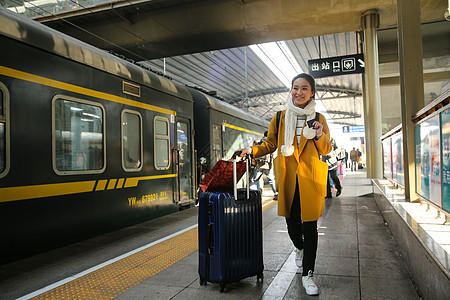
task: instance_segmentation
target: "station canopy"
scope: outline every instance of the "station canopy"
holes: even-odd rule
[[[307,63],[313,60],[362,54],[359,32],[354,31],[255,44],[238,47],[149,59],[139,59],[140,55],[134,55],[133,62],[188,86],[196,87],[208,94],[247,111],[261,118],[270,120],[278,110],[285,110],[292,78],[299,73],[311,73]],[[364,125],[362,88],[363,74],[350,72],[344,75],[339,75],[316,78],[316,88],[317,110],[326,116],[331,127],[341,131],[343,127]],[[61,20],[73,13],[81,15],[121,6],[134,4],[134,9],[141,7],[142,11],[161,8],[169,9],[178,6],[203,2],[196,0],[111,1],[103,0],[79,0],[75,1],[45,0],[26,1],[20,0],[0,0],[4,6],[11,10],[37,20],[51,16]],[[385,46],[396,51],[397,44],[396,27],[379,28],[378,35],[380,54],[380,69],[381,99],[388,99],[399,96],[398,78],[399,74],[397,58],[391,59],[383,50]],[[440,77],[449,75],[449,55],[444,56],[424,58],[424,73],[438,72]],[[400,111],[396,109],[388,109],[383,112],[385,119],[391,119],[389,126],[384,124],[383,132],[400,123]],[[435,27],[449,25],[436,22],[429,22],[428,27],[423,29],[423,33],[432,35],[436,32]],[[425,98],[437,96],[432,94],[434,90],[442,89],[447,81],[441,80],[438,87],[433,87],[433,91],[429,91],[425,87]],[[110,52],[120,52],[121,57],[126,57],[118,46],[116,51],[109,49]],[[65,26],[70,26],[70,19],[64,20]],[[113,14],[110,9],[106,16],[111,18]],[[125,19],[126,13],[116,13]],[[358,64],[363,66],[364,62],[362,58]],[[443,70],[442,63],[448,65]],[[394,5],[389,0],[387,5]]]

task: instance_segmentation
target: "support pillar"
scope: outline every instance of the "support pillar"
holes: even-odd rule
[[[398,39],[401,101],[402,132],[403,138],[403,151],[405,182],[405,197],[411,201],[417,201],[415,175],[415,126],[411,119],[424,105],[423,65],[421,24],[420,15],[420,0],[397,0],[398,20]]]
[[[371,128],[369,121],[369,111],[368,113],[369,106],[367,105],[368,101],[368,92],[366,88],[366,84],[365,73],[361,74],[362,84],[362,93],[363,107],[363,111],[362,116],[364,121],[365,135],[366,162],[367,175],[370,179],[372,177],[371,174],[372,166],[369,154],[368,153],[369,149],[371,149],[370,144],[370,139],[368,139],[368,136],[369,128]],[[360,33],[359,38],[360,36],[360,49],[363,54],[364,52],[364,33]]]
[[[378,178],[382,178],[382,166],[381,135],[382,131],[381,122],[381,103],[379,77],[378,43],[377,40],[377,29],[379,26],[379,15],[376,10],[370,10],[363,13],[361,19],[361,26],[364,33],[364,56],[365,64],[364,85],[365,89],[364,104],[365,131],[366,145],[367,176],[374,179]]]

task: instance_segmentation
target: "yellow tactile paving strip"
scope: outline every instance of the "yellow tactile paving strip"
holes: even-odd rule
[[[194,252],[198,250],[198,229],[197,227],[176,236],[106,266],[37,296],[31,299],[56,299],[60,300],[67,299],[112,299],[165,269]],[[275,205],[276,201],[264,201],[263,206],[263,211]]]
[[[146,279],[154,275],[199,249],[198,248],[198,229],[194,228],[184,233],[162,242],[102,268],[77,279],[40,295],[32,299],[112,299]]]

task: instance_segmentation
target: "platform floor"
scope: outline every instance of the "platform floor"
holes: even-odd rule
[[[263,282],[257,282],[256,276],[228,285],[224,293],[220,293],[218,284],[209,283],[205,286],[200,286],[198,277],[197,216],[198,208],[193,208],[78,243],[6,265],[0,266],[0,299],[183,299],[307,299],[311,298],[330,299],[419,299],[413,283],[372,195],[372,186],[363,169],[352,173],[348,169],[346,175],[340,177],[343,184],[343,193],[337,198],[326,199],[324,214],[319,221],[319,243],[314,278],[320,289],[320,296],[307,296],[301,284],[301,271],[295,265],[293,253],[294,248],[288,236],[284,218],[277,216],[277,206],[269,190],[265,190],[263,199],[264,277]]]

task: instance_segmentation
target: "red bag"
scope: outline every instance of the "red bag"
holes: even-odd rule
[[[202,180],[199,185],[203,192],[208,191],[228,191],[233,190],[233,160],[219,160],[214,166]],[[244,160],[236,161],[236,170],[237,178],[236,182],[238,182],[243,175],[245,174],[246,170],[246,165]]]

